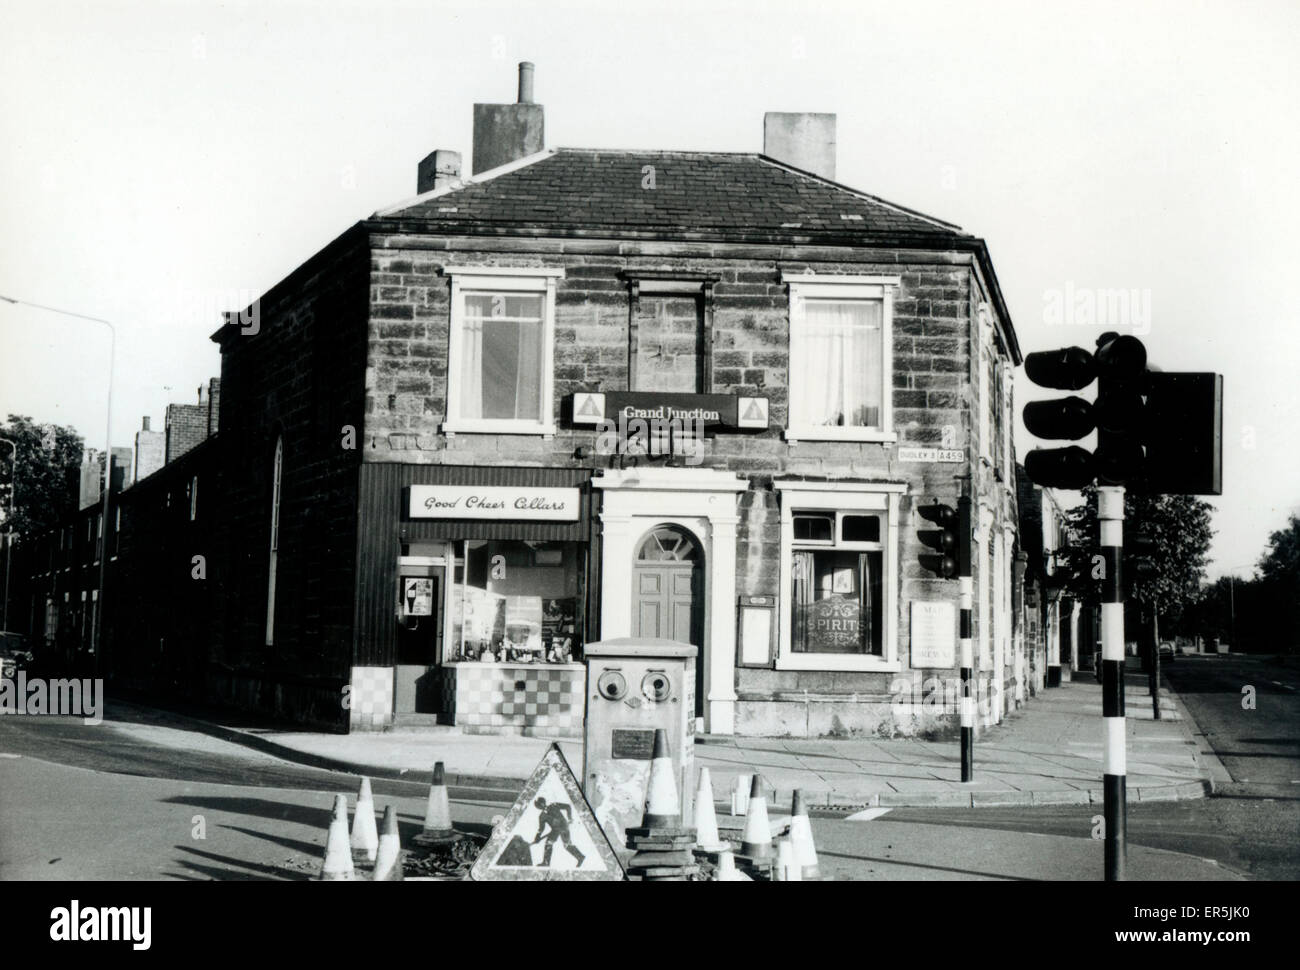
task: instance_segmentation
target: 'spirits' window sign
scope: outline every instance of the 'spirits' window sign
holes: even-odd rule
[[[413,519],[488,519],[576,521],[580,516],[580,491],[575,488],[545,488],[490,486],[412,485],[408,491],[408,516]]]

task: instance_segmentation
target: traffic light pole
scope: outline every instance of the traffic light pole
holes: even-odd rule
[[[1153,707],[1153,717],[1156,721],[1161,719],[1159,692],[1160,670],[1160,658],[1158,624],[1158,614],[1154,604],[1150,610],[1146,634],[1150,644],[1151,654],[1151,672],[1149,680],[1149,691],[1152,697]]]
[[[958,530],[959,628],[961,696],[960,707],[961,782],[973,781],[973,743],[975,714],[972,693],[973,667],[972,620],[973,586],[970,549],[971,529],[970,498],[963,495],[958,502],[959,526]]]
[[[1104,722],[1103,773],[1104,821],[1104,868],[1106,881],[1123,881],[1126,860],[1126,752],[1124,678],[1125,648],[1122,561],[1124,503],[1125,488],[1116,486],[1098,486],[1100,543],[1105,569],[1101,601],[1103,718]]]

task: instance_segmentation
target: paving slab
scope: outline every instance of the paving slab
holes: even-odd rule
[[[1042,692],[995,727],[980,729],[975,746],[976,784],[960,782],[960,750],[956,739],[884,738],[759,738],[704,736],[696,740],[696,762],[714,773],[715,794],[723,795],[738,775],[760,773],[781,794],[802,787],[825,805],[887,798],[890,805],[915,804],[989,804],[988,799],[971,799],[975,793],[1023,793],[1031,804],[1083,804],[1085,799],[1100,801],[1102,760],[1101,685],[1085,677]],[[226,723],[169,715],[184,719],[197,730],[283,758],[383,777],[427,776],[434,761],[444,761],[452,785],[489,784],[499,788],[519,784],[529,776],[551,742],[544,738],[460,734],[443,728],[425,733],[418,730],[342,735],[268,729],[232,719]],[[1201,797],[1209,785],[1210,772],[1185,721],[1141,719],[1130,714],[1127,723],[1129,800]],[[567,739],[559,744],[574,768],[582,764],[582,741]],[[1177,696],[1167,691],[1161,695],[1177,711]]]

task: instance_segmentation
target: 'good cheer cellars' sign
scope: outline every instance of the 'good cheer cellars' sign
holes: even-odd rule
[[[414,519],[491,519],[576,521],[579,517],[579,489],[559,487],[463,486],[455,485],[413,485],[409,487],[408,516]]]

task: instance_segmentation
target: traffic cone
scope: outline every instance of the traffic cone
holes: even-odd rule
[[[357,798],[350,841],[354,862],[375,862],[378,845],[378,836],[375,819],[375,810],[369,777],[362,777]]]
[[[737,817],[746,815],[748,799],[748,792],[752,783],[752,775],[740,775],[735,780],[731,796],[731,815]]]
[[[695,801],[695,816],[696,840],[700,848],[708,852],[718,851],[726,845],[719,837],[711,778],[709,768],[706,766],[701,768],[699,781]]]
[[[349,842],[347,818],[347,800],[345,795],[339,794],[335,799],[333,814],[328,831],[325,855],[318,881],[349,881],[355,878]]]
[[[714,881],[753,881],[750,877],[736,868],[733,854],[730,848],[720,851]]]
[[[382,824],[382,833],[379,837],[375,865],[372,877],[373,881],[403,881],[402,853],[396,815],[392,805],[387,805],[385,811]]]
[[[792,814],[790,824],[790,840],[794,848],[795,862],[800,871],[800,878],[806,880],[815,880],[820,879],[819,863],[814,843],[810,820],[808,815],[802,790],[795,790],[793,795]]]
[[[754,774],[752,781],[742,839],[741,854],[754,860],[771,860],[773,853],[771,842],[772,836],[767,811],[761,776]]]
[[[436,844],[455,840],[459,837],[452,825],[443,762],[439,761],[434,765],[432,781],[428,797],[424,829],[414,840],[421,844]]]
[[[797,863],[790,839],[781,839],[777,847],[777,860],[774,873],[774,881],[800,881],[801,871]]]
[[[655,733],[649,782],[643,824],[643,828],[677,828],[681,822],[679,798],[671,759],[668,753],[665,729],[656,729]]]

